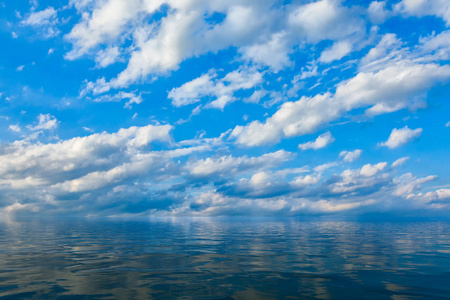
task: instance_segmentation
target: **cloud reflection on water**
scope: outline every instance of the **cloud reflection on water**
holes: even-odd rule
[[[200,218],[173,218],[142,221],[70,219],[46,221],[36,220],[0,223],[0,297],[10,298],[115,299],[276,299],[284,298],[317,299],[357,299],[374,297],[378,299],[396,299],[416,297],[446,298],[450,293],[448,285],[450,278],[450,224],[445,222],[380,222],[300,221],[296,219],[254,219],[234,218],[222,219]]]

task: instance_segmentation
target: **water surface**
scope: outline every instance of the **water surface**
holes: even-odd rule
[[[154,219],[137,221],[85,219],[10,221],[0,221],[0,299],[450,299],[450,222],[355,222],[333,221],[302,221],[298,219],[198,219],[176,218],[172,219]]]

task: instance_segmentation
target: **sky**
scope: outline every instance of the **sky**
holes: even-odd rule
[[[93,216],[127,217],[158,216],[359,216],[413,216],[441,217],[450,214],[450,65],[450,0],[345,1],[335,0],[308,1],[246,0],[0,0],[0,216]]]

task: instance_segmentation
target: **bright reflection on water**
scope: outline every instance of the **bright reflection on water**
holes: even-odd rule
[[[180,218],[143,221],[65,220],[14,222],[0,221],[0,298],[5,299],[237,299],[450,299],[450,222],[365,222],[301,221],[294,219],[186,219]]]

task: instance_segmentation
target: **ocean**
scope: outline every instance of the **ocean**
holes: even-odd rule
[[[361,221],[305,220],[298,218],[237,218],[153,218],[136,220],[83,218],[14,220],[8,219],[0,221],[0,299],[390,299],[450,299],[450,221]]]

